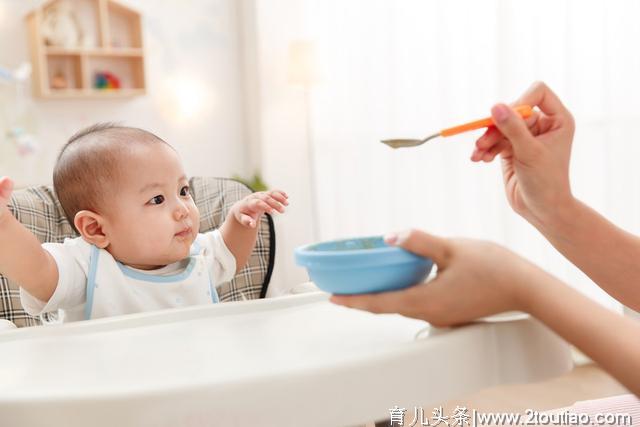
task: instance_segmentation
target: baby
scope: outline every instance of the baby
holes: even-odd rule
[[[61,151],[54,169],[54,188],[67,218],[81,237],[65,240],[63,244],[49,243],[42,244],[12,216],[7,207],[13,184],[8,177],[0,178],[0,273],[20,284],[20,297],[26,311],[33,315],[60,311],[65,322],[183,306],[218,302],[216,286],[231,279],[245,264],[255,245],[260,217],[265,213],[283,212],[289,197],[280,191],[254,193],[234,204],[220,229],[199,234],[199,212],[190,194],[188,182],[178,155],[172,147],[160,138],[144,130],[110,124],[99,124],[86,129],[73,136]]]

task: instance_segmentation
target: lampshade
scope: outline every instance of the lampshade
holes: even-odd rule
[[[318,76],[315,58],[315,47],[313,42],[301,40],[291,42],[289,47],[288,80],[289,84],[301,85],[307,87],[315,85],[318,81]]]

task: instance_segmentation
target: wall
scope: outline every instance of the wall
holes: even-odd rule
[[[254,31],[251,38],[245,38],[245,50],[255,50],[254,76],[255,97],[248,100],[254,115],[249,127],[257,136],[258,141],[256,150],[260,152],[260,163],[265,179],[272,187],[282,189],[288,193],[291,203],[285,215],[276,216],[277,249],[271,296],[286,292],[294,286],[308,280],[306,269],[296,266],[293,253],[296,247],[312,242],[317,238],[314,233],[311,192],[311,177],[309,157],[309,131],[310,117],[306,108],[304,89],[288,82],[289,50],[292,42],[305,39],[304,2],[289,0],[243,0],[245,7],[245,17],[250,17]],[[243,22],[249,21],[243,17]]]
[[[142,12],[143,19],[148,92],[146,96],[124,100],[32,100],[30,115],[34,123],[40,147],[34,156],[18,157],[15,149],[0,138],[0,175],[10,175],[20,186],[49,182],[55,158],[60,147],[74,132],[85,126],[100,121],[116,121],[150,130],[174,145],[183,157],[187,174],[195,175],[230,176],[235,173],[246,174],[246,158],[239,48],[238,43],[238,9],[234,0],[193,0],[185,8],[185,3],[175,0],[125,0],[120,2]],[[43,2],[39,0],[0,0],[0,65],[13,68],[30,59],[24,15]],[[175,115],[176,88],[181,88],[200,108],[190,117]],[[6,129],[0,129],[0,136],[4,135]]]
[[[305,271],[293,265],[293,247],[310,240],[308,229],[308,188],[305,180],[306,162],[299,163],[300,149],[284,149],[272,145],[281,137],[271,131],[293,132],[295,140],[304,141],[304,117],[299,111],[300,91],[295,88],[271,85],[273,76],[267,73],[267,80],[257,78],[266,71],[261,66],[271,67],[269,48],[258,51],[258,40],[262,48],[271,46],[276,41],[258,30],[258,8],[262,19],[279,26],[278,15],[269,10],[269,4],[252,0],[195,0],[187,3],[171,0],[124,0],[120,2],[141,12],[143,19],[148,95],[127,100],[52,100],[30,99],[29,115],[40,143],[35,155],[19,157],[14,146],[0,138],[0,175],[12,176],[19,187],[50,182],[52,169],[59,149],[72,134],[84,126],[101,121],[116,121],[150,130],[174,145],[183,156],[187,173],[191,175],[231,176],[237,173],[246,176],[262,169],[268,184],[288,191],[293,202],[286,216],[275,218],[277,230],[277,257],[270,295],[285,292],[290,283],[306,281]],[[0,66],[14,68],[30,58],[24,17],[44,0],[0,0]],[[175,81],[201,96],[201,110],[191,118],[182,118],[175,114]],[[271,99],[284,93],[295,99],[271,105]],[[286,46],[275,45],[281,57],[285,52]],[[0,95],[9,88],[0,84]],[[288,7],[282,2],[282,11],[286,15]],[[5,133],[0,119],[0,136]],[[296,16],[294,8],[288,16]],[[266,94],[260,91],[264,85]]]

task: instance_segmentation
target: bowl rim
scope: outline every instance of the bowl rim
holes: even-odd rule
[[[365,254],[381,254],[401,251],[402,252],[410,253],[402,248],[384,243],[385,246],[368,249],[357,249],[341,251],[327,251],[309,250],[310,247],[322,244],[327,244],[354,240],[375,239],[380,239],[384,242],[384,235],[373,235],[369,236],[336,239],[324,241],[303,245],[295,249],[295,253],[302,256],[310,255],[316,257],[316,256],[323,257],[341,256],[341,257],[353,255],[353,256]]]

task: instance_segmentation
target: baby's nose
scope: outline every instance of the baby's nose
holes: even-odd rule
[[[188,214],[188,210],[186,206],[182,203],[179,203],[174,212],[174,216],[176,220],[180,220],[187,216]]]

